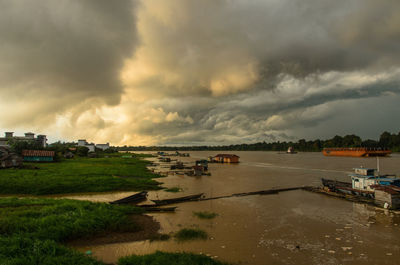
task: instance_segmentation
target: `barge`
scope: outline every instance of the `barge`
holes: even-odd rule
[[[324,148],[322,152],[325,156],[339,156],[360,157],[370,157],[383,156],[387,156],[391,154],[391,150],[387,149],[379,148],[370,148],[359,147],[355,148]]]

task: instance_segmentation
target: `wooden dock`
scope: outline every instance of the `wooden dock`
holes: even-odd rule
[[[224,198],[237,197],[251,196],[256,195],[268,195],[277,194],[281,192],[297,190],[300,190],[306,188],[303,186],[299,187],[294,187],[275,189],[263,190],[251,192],[237,193],[229,195],[227,195],[212,197],[204,198],[206,197],[199,197],[193,198],[193,195],[191,196],[176,198],[167,199],[163,200],[159,200],[160,202],[161,203],[157,203],[158,201],[154,200],[155,204],[145,205],[137,205],[140,207],[156,207],[165,205],[181,203],[185,202],[204,201],[220,199]]]

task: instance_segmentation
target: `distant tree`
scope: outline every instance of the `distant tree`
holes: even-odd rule
[[[78,146],[76,152],[77,155],[83,157],[87,156],[89,151],[89,148],[88,148],[84,146]]]
[[[38,142],[34,141],[28,141],[30,140],[24,141],[11,139],[7,142],[10,147],[11,147],[12,151],[20,155],[21,155],[23,150],[41,150],[44,148]]]
[[[382,133],[379,140],[379,144],[383,147],[387,147],[391,146],[391,134],[388,132],[386,131]]]

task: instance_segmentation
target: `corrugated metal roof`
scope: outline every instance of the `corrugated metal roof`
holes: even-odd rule
[[[239,156],[232,154],[219,154],[214,157],[230,157],[228,158],[235,157],[239,157]]]
[[[42,157],[50,157],[48,156],[54,157],[55,153],[54,151],[38,150],[23,150],[22,152],[22,156],[27,157],[33,156]]]
[[[390,194],[400,194],[400,187],[392,185],[372,185],[371,187],[375,189],[376,190],[380,190],[386,192]]]

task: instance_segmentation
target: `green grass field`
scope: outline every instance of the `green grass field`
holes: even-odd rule
[[[0,198],[0,264],[103,264],[99,262],[60,244],[68,240],[91,235],[104,231],[137,231],[141,229],[129,216],[133,214],[139,214],[143,210],[130,206],[118,206],[101,203],[94,203],[83,201],[68,200],[16,198]]]
[[[40,169],[6,169],[0,170],[0,194],[23,194],[38,195],[68,193],[95,192],[116,191],[136,190],[134,191],[159,189],[159,183],[152,178],[160,177],[146,169],[148,162],[137,157],[131,158],[123,158],[119,156],[105,158],[83,158],[77,157],[73,159],[50,163],[24,163],[38,167]]]
[[[213,259],[204,255],[200,255],[188,253],[168,253],[157,251],[156,253],[148,255],[138,256],[135,255],[133,256],[122,258],[119,261],[118,265],[228,265],[228,263],[224,263]]]
[[[143,213],[142,209],[130,205],[123,206],[64,199],[24,198],[0,198],[0,264],[11,265],[24,265],[28,264],[37,265],[67,265],[71,264],[80,265],[89,264],[103,265],[105,264],[62,244],[69,240],[112,232],[132,232],[141,230],[140,226],[134,222],[134,215]],[[147,162],[136,156],[132,158],[124,158],[119,154],[113,154],[103,158],[76,158],[55,163],[30,164],[40,169],[8,169],[0,170],[0,194],[25,194],[36,195],[127,190],[143,190],[160,189],[160,184],[152,178],[160,177],[146,169]],[[182,264],[205,265],[220,265],[224,264],[204,256],[185,253],[174,254],[170,253],[156,252],[155,254],[143,256],[131,256],[122,259],[117,263],[121,265],[134,264],[155,264],[175,265]],[[204,231],[191,230],[180,231],[174,236],[178,239],[185,240],[208,237]]]

